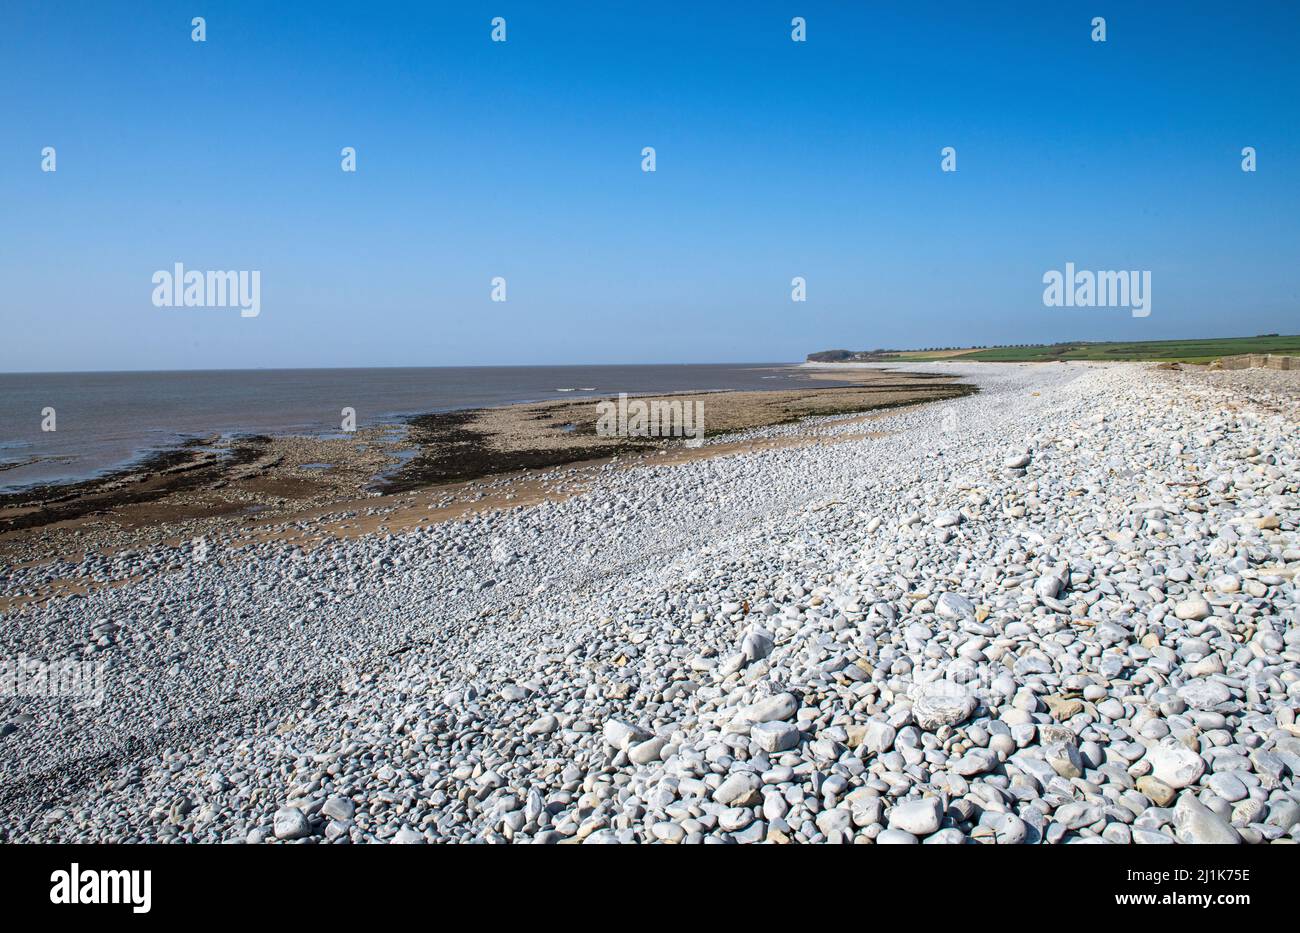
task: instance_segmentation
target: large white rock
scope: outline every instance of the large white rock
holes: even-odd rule
[[[550,713],[542,715],[523,728],[526,735],[546,735],[555,731],[558,727],[558,718]]]
[[[1173,810],[1173,821],[1176,833],[1182,842],[1194,844],[1239,844],[1242,839],[1230,823],[1204,805],[1190,791],[1181,795]]]
[[[654,737],[632,745],[628,749],[629,760],[635,764],[642,765],[658,760],[664,747],[667,743],[667,739],[663,737]]]
[[[920,728],[930,731],[936,730],[944,725],[955,725],[969,718],[975,710],[977,703],[973,696],[963,693],[927,692],[917,697],[913,702],[912,711],[913,717]]]
[[[610,718],[606,723],[603,732],[606,743],[612,747],[626,751],[632,744],[650,739],[650,734],[638,726]]]
[[[949,620],[956,620],[974,618],[975,608],[969,599],[955,593],[945,592],[938,597],[935,606],[935,613],[941,618]]]
[[[770,655],[774,647],[774,641],[770,633],[760,627],[755,626],[746,633],[741,644],[741,653],[745,659],[746,663],[752,663]]]
[[[881,822],[883,810],[883,801],[881,797],[873,788],[858,788],[848,794],[845,799],[845,803],[849,808],[855,825],[861,827],[869,826]]]
[[[986,748],[972,748],[959,758],[950,762],[949,766],[952,771],[964,777],[970,777],[992,771],[998,766],[998,759],[996,753]]]
[[[759,723],[789,719],[798,709],[798,700],[791,693],[781,693],[763,699],[737,710],[730,721],[734,731],[744,731],[746,727]]]
[[[904,831],[916,836],[924,836],[936,832],[940,828],[942,814],[940,800],[932,797],[899,803],[890,810],[888,825],[889,829]]]
[[[883,720],[871,719],[865,729],[863,743],[869,753],[878,755],[889,751],[893,746],[897,733],[896,728]]]
[[[1177,695],[1194,709],[1207,710],[1231,700],[1231,693],[1225,685],[1213,680],[1197,680],[1178,688]]]
[[[757,723],[751,730],[751,737],[762,750],[768,754],[794,749],[799,743],[799,730],[791,723],[780,721]]]
[[[1206,600],[1198,597],[1181,601],[1175,605],[1175,617],[1181,620],[1201,620],[1211,615],[1212,609]]]
[[[1062,587],[1062,582],[1060,578],[1053,574],[1047,574],[1038,578],[1034,585],[1034,590],[1037,595],[1044,598],[1056,598],[1059,594]]]
[[[714,792],[713,797],[715,801],[726,806],[750,806],[757,802],[761,781],[758,776],[750,772],[738,772],[730,775]]]
[[[1195,783],[1206,770],[1206,762],[1199,754],[1180,744],[1172,743],[1164,743],[1150,747],[1144,758],[1151,764],[1153,776],[1173,788],[1180,789]]]
[[[278,839],[298,839],[310,835],[310,824],[305,814],[299,808],[286,806],[279,809],[274,815],[273,826],[274,835]]]

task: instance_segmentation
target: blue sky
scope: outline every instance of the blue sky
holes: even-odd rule
[[[906,347],[1086,339],[1149,339],[1300,331],[1300,54],[1300,5],[1291,2],[731,3],[148,3],[56,4],[7,0],[0,8],[0,371],[321,366],[780,361],[828,347]],[[1072,261],[1080,269],[1152,271],[1152,315],[1136,320],[1124,309],[1044,308],[1042,274]],[[189,269],[260,270],[263,312],[153,307],[151,275],[180,261]],[[491,17],[507,18],[508,42],[490,42]],[[357,148],[358,172],[340,171],[341,147]],[[1259,171],[1242,173],[1240,150],[1257,147]],[[958,172],[940,172],[942,147],[957,148]],[[808,42],[790,41],[790,19],[807,18]],[[490,301],[490,280],[506,277],[509,301]],[[808,301],[790,301],[790,279],[807,278]],[[57,173],[40,171],[42,147],[57,148]],[[191,42],[191,17],[207,18],[207,42]],[[657,172],[641,172],[641,147],[657,148]],[[1107,17],[1107,42],[1090,41],[1090,20]]]

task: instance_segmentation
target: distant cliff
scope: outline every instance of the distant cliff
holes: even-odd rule
[[[840,349],[817,351],[806,356],[807,362],[862,362],[885,361],[890,360],[892,356],[892,351],[881,350],[865,351],[852,351]]]

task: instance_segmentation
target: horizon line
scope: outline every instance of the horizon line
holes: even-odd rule
[[[43,375],[251,372],[287,372],[410,369],[474,369],[687,366],[791,366],[809,362],[806,353],[803,359],[793,361],[723,360],[704,362],[578,363],[495,363],[412,365],[278,366],[162,368],[59,370],[0,370],[0,376]],[[1112,339],[1090,340],[1074,339],[1049,342],[1000,343],[952,347],[944,349],[964,350],[1059,346],[1063,345],[1150,344],[1220,340],[1255,339],[1271,336],[1300,338],[1300,334],[1269,333],[1225,336],[1177,337],[1146,340],[1122,340]],[[882,348],[847,352],[874,352],[897,353],[926,352],[922,347],[907,348]],[[845,349],[841,347],[832,347],[825,350],[814,350],[809,353]]]

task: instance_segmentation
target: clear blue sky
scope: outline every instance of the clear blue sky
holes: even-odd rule
[[[797,360],[810,350],[1113,338],[1137,339],[1300,331],[1300,3],[969,2],[593,3],[56,3],[3,0],[0,20],[0,370],[749,361]],[[1125,310],[1044,308],[1041,275],[1070,261],[1080,268],[1152,270],[1152,316],[1135,320]],[[262,315],[246,320],[236,311],[153,307],[151,275],[179,260],[192,269],[261,270]],[[808,302],[788,300],[793,275],[808,278]],[[508,303],[488,300],[494,275],[508,278]],[[957,148],[958,172],[939,172],[941,147]],[[506,16],[509,42],[491,43],[489,21]],[[791,16],[807,18],[808,42],[790,42]],[[357,174],[339,170],[341,147],[358,149]],[[1242,173],[1240,149],[1256,146],[1260,170]],[[1107,17],[1108,42],[1090,41],[1092,16]],[[57,173],[40,172],[42,147],[57,147]],[[193,15],[207,17],[207,43],[190,41]],[[642,173],[640,150],[657,147],[658,172]]]

